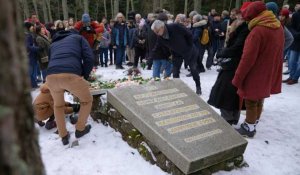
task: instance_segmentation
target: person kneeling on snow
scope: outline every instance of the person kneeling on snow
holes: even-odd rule
[[[54,114],[53,103],[53,99],[51,95],[47,84],[46,83],[40,86],[40,93],[36,98],[33,103],[33,107],[35,114],[35,118],[37,122],[41,127],[45,125],[45,128],[49,130],[55,128],[56,124]],[[77,113],[80,109],[80,105],[78,104],[73,104],[66,102],[65,103],[64,113],[67,114]],[[77,118],[72,115],[70,115],[70,121],[73,125],[77,122]],[[47,120],[46,124],[42,121]]]
[[[54,101],[54,114],[58,129],[59,135],[62,139],[63,146],[69,144],[69,140],[70,136],[66,128],[64,113],[65,102],[64,99],[64,92],[67,91],[79,98],[80,104],[80,108],[78,120],[75,126],[76,127],[75,138],[79,138],[90,132],[91,125],[86,125],[88,117],[90,113],[93,99],[89,89],[90,86],[87,80],[92,69],[93,68],[94,58],[93,52],[86,39],[73,29],[68,31],[59,31],[54,35],[50,49],[50,58],[47,71],[48,74],[46,79],[49,89]]]

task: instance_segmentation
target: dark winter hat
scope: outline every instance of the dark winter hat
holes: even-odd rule
[[[273,12],[275,16],[277,16],[279,12],[279,8],[277,4],[274,2],[270,2],[266,3],[266,5],[267,9]]]
[[[29,22],[24,22],[24,26],[28,31],[33,25],[34,27],[33,23]]]
[[[168,20],[168,16],[164,13],[159,13],[157,17],[158,20],[166,22]]]
[[[87,23],[91,22],[91,18],[90,18],[89,14],[83,14],[82,17],[82,21],[83,23]]]

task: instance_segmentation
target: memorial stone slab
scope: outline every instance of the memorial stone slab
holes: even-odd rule
[[[180,170],[186,174],[192,173],[243,154],[247,145],[247,141],[242,137],[221,117],[205,102],[198,96],[184,83],[180,79],[168,80],[160,82],[152,82],[146,85],[128,86],[107,91],[107,101],[138,129],[145,137],[162,151]]]

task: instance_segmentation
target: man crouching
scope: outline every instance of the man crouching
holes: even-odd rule
[[[72,30],[68,31],[60,31],[54,35],[50,49],[50,59],[47,72],[48,75],[46,79],[52,96],[54,101],[54,113],[59,135],[62,139],[63,146],[69,144],[69,138],[70,136],[66,128],[64,110],[65,104],[64,95],[65,89],[80,99],[81,108],[80,108],[78,120],[75,126],[76,127],[75,138],[79,138],[90,132],[91,127],[90,125],[86,125],[87,119],[90,113],[93,100],[89,90],[89,84],[86,80],[88,78],[93,66],[94,58],[92,50],[86,40],[76,32]]]

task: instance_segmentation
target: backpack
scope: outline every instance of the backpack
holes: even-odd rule
[[[203,29],[202,35],[200,39],[200,43],[203,45],[207,45],[209,42],[210,41],[209,36],[209,32],[207,28]]]

